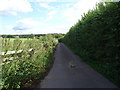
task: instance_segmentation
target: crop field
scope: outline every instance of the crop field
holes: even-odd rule
[[[54,50],[58,42],[57,39],[53,38],[51,35],[48,35],[41,37],[38,39],[33,39],[27,38],[29,39],[17,38],[13,39],[9,38],[1,38],[2,46],[2,51],[0,51],[0,52],[4,52],[3,56],[1,53],[2,58],[1,60],[0,67],[2,67],[2,81],[0,83],[1,88],[10,89],[15,88],[30,87],[33,81],[35,80],[42,79],[44,75],[51,66],[52,62],[52,58]],[[7,55],[8,51],[15,52],[15,53],[8,54]],[[17,53],[18,52],[20,53]]]

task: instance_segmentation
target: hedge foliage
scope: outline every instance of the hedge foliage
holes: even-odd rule
[[[120,2],[109,2],[105,3],[100,3],[95,6],[97,7],[92,10],[89,10],[88,13],[83,15],[81,20],[78,21],[75,25],[71,27],[69,31],[65,36],[65,37],[60,40],[67,45],[69,47],[84,60],[97,70],[97,71],[102,73],[104,75],[109,79],[119,86],[120,86],[120,46]]]

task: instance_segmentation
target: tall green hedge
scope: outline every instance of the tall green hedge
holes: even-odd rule
[[[69,31],[62,40],[62,42],[66,44],[69,47],[84,60],[97,70],[99,72],[100,72],[107,77],[112,81],[119,86],[120,86],[120,46],[120,2],[109,2],[105,3],[100,3],[95,6],[97,7],[92,10],[89,10],[88,13],[83,15],[81,20],[78,21],[75,25],[71,27]]]

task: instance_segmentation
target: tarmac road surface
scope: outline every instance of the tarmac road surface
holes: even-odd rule
[[[100,74],[94,70],[88,65],[77,56],[71,51],[62,43],[59,43],[56,50],[55,55],[55,60],[53,66],[48,74],[45,78],[45,79],[41,81],[41,83],[36,87],[39,88],[117,88],[117,87],[104,77]]]

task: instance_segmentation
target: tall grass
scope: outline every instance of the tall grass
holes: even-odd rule
[[[3,39],[2,42],[2,47],[3,45],[2,51],[6,51],[5,52],[12,50],[24,50],[24,52],[22,52],[20,56],[14,55],[12,56],[16,57],[17,56],[18,58],[13,60],[8,63],[6,61],[6,63],[2,65],[2,78],[3,88],[10,89],[15,88],[30,87],[32,82],[35,80],[43,78],[44,74],[50,67],[52,63],[52,58],[53,52],[57,44],[57,40],[53,38],[49,35],[45,35],[47,36],[41,37],[38,39],[34,39],[22,40],[18,38],[14,40],[11,41],[10,39]],[[34,50],[34,52],[29,52],[27,51],[31,48],[35,49]]]

